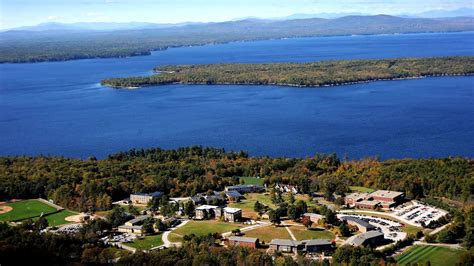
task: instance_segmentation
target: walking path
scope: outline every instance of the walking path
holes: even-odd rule
[[[188,220],[184,220],[182,223],[175,227],[169,230],[164,232],[162,238],[162,239],[164,243],[161,247],[164,246],[168,248],[171,247],[177,247],[181,246],[182,243],[180,242],[170,242],[168,239],[169,234],[173,231],[180,227],[184,226],[185,225],[190,221]]]
[[[271,224],[267,222],[257,222],[257,224],[256,225],[252,225],[247,227],[241,228],[240,229],[241,232],[245,232],[249,231],[262,227],[268,226]],[[230,231],[228,232],[227,232],[220,234],[224,237],[230,236],[233,233]]]
[[[285,226],[285,228],[288,232],[293,240],[296,241],[297,241],[296,237],[294,235],[291,230],[290,230],[288,226]]]
[[[430,243],[418,241],[416,241],[412,244],[415,245],[433,246],[435,246],[444,247],[456,249],[460,249],[463,247],[459,244],[455,244],[437,243]]]

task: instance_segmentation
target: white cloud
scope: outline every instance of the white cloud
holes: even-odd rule
[[[112,4],[117,3],[120,1],[118,0],[104,0],[104,3],[107,4]]]
[[[48,15],[47,20],[57,20],[61,18],[58,16],[49,16]]]

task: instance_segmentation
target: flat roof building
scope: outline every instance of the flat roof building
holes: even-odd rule
[[[238,208],[225,207],[223,210],[224,214],[224,217],[225,221],[233,222],[240,221],[242,218],[242,210]]]
[[[373,209],[377,208],[380,204],[380,202],[375,200],[363,200],[361,201],[355,202],[355,207],[367,209]]]
[[[376,200],[382,202],[397,202],[401,201],[404,197],[404,193],[402,192],[386,190],[377,190],[377,191],[370,193],[369,196],[370,197],[374,200]]]
[[[353,207],[354,205],[355,207],[356,202],[358,202],[366,199],[368,195],[368,193],[362,193],[354,192],[356,193],[352,193],[345,196],[344,201],[345,199],[345,204]]]

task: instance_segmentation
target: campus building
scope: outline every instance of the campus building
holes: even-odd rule
[[[402,192],[383,190],[378,190],[369,194],[367,193],[352,193],[346,196],[344,200],[346,205],[350,207],[354,207],[366,209],[374,209],[380,207],[387,209],[391,208],[396,206],[402,202],[404,198],[404,193]]]
[[[299,251],[304,252],[311,252],[309,253],[328,251],[333,249],[333,246],[331,240],[323,239],[304,240],[300,241],[296,241],[288,239],[273,239],[269,244],[269,249],[273,251],[278,251],[292,253]]]
[[[260,192],[265,191],[265,187],[259,185],[249,184],[247,185],[243,185],[227,186],[225,187],[225,191],[236,191],[240,193],[249,193]]]
[[[298,194],[299,193],[299,189],[298,186],[289,185],[283,184],[278,184],[278,182],[275,186],[275,190],[277,190],[281,192],[285,192],[294,194]]]
[[[368,193],[359,193],[355,192],[357,193],[353,193],[346,195],[345,199],[344,197],[345,204],[351,207],[354,207],[356,203],[364,200],[368,197]]]
[[[382,232],[376,231],[368,231],[370,232],[363,233],[355,236],[348,239],[345,244],[357,247],[360,246],[378,246],[384,243],[385,239],[384,240],[384,235]]]
[[[150,193],[135,193],[130,195],[130,200],[132,203],[133,204],[146,204],[154,198],[158,198],[162,196],[165,193],[157,191],[156,192]]]
[[[369,200],[361,200],[363,201],[359,201],[355,202],[355,207],[365,209],[375,209],[381,205],[379,201]]]
[[[255,249],[257,248],[259,244],[259,240],[256,238],[246,237],[232,236],[228,238],[227,244],[230,246],[238,246],[249,247]]]
[[[226,191],[224,192],[227,198],[230,202],[236,202],[240,201],[241,197],[242,199],[243,197],[244,196],[237,191],[233,190],[229,191]]]
[[[372,231],[376,229],[376,227],[365,221],[356,217],[349,216],[345,216],[340,218],[341,220],[345,221],[351,226],[357,227],[359,232],[365,233],[369,231]]]
[[[401,202],[404,198],[404,193],[402,192],[393,191],[385,190],[377,190],[377,191],[370,193],[368,196],[374,200],[385,203],[389,203],[396,204]]]
[[[142,229],[142,225],[144,221],[149,217],[145,215],[141,216],[139,216],[131,220],[126,222],[125,224],[118,227],[118,231],[124,233],[130,233],[138,235],[144,235],[144,233]]]
[[[223,209],[224,213],[224,220],[226,221],[233,222],[240,221],[242,218],[242,210],[237,208],[234,208],[226,207]]]
[[[313,213],[306,213],[302,216],[305,217],[309,217],[309,218],[313,223],[318,224],[320,220],[324,218],[324,216],[319,214]]]
[[[195,210],[195,219],[199,220],[210,219],[214,217],[219,217],[223,214],[221,214],[222,208],[218,206],[210,205],[204,205],[197,207]],[[216,214],[217,211],[217,216]]]

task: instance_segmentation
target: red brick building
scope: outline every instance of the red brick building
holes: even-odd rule
[[[227,242],[229,246],[238,246],[249,247],[255,249],[256,249],[259,243],[259,240],[256,238],[246,237],[230,236]]]
[[[386,190],[377,190],[377,191],[370,193],[368,196],[374,200],[382,202],[389,203],[394,202],[392,203],[397,203],[403,200],[404,196],[403,192],[392,191]]]

